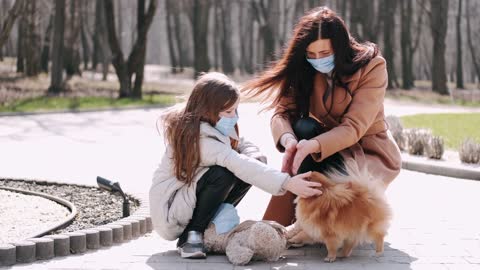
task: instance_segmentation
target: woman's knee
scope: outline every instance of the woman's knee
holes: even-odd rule
[[[307,140],[312,138],[324,132],[324,129],[321,124],[314,119],[310,117],[306,117],[308,118],[302,118],[296,121],[294,125],[293,124],[293,129],[295,134],[299,140],[305,139]]]

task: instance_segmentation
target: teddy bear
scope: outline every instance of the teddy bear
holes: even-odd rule
[[[285,228],[281,225],[272,221],[258,221],[248,220],[239,224],[227,233],[217,234],[214,223],[210,223],[204,234],[204,244],[207,252],[215,253],[226,254],[230,262],[235,265],[246,265],[252,260],[261,260],[271,262],[279,260],[286,248],[287,241]]]

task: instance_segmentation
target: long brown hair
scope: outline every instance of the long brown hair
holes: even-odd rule
[[[332,74],[333,78],[333,84],[343,87],[347,93],[351,94],[347,84],[342,81],[342,77],[352,75],[378,54],[377,46],[371,42],[358,43],[350,34],[343,20],[330,9],[326,7],[318,7],[310,11],[300,19],[295,28],[293,35],[280,59],[261,75],[245,84],[241,89],[250,97],[264,96],[264,101],[268,101],[272,97],[274,98],[271,104],[265,109],[271,109],[277,106],[283,97],[292,97],[295,103],[295,109],[287,112],[292,116],[298,117],[307,112],[309,104],[309,99],[313,89],[313,79],[317,71],[306,61],[306,50],[309,44],[319,39],[330,39],[335,56],[335,66]],[[323,97],[324,104],[330,94],[328,89]]]
[[[177,179],[190,185],[192,182],[200,162],[200,123],[203,121],[215,126],[219,119],[219,113],[233,106],[239,97],[239,91],[235,83],[226,76],[220,73],[213,72],[201,75],[196,82],[192,92],[189,97],[185,107],[167,112],[162,118],[164,129],[165,138],[172,148],[173,152],[174,173]],[[236,148],[238,143],[236,140],[231,139],[232,148]],[[238,134],[238,127],[236,126],[236,130]]]

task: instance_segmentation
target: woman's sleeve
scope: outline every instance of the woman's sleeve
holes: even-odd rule
[[[289,133],[296,137],[294,132],[292,128],[291,122],[287,113],[288,109],[289,110],[295,109],[295,102],[293,97],[283,97],[275,108],[274,113],[271,119],[270,125],[272,134],[276,147],[280,152],[284,152],[285,150],[283,146],[280,142],[280,138],[286,133]]]
[[[319,144],[319,153],[313,153],[312,156],[317,162],[321,161],[335,153],[351,146],[358,142],[363,136],[376,119],[378,113],[383,107],[384,98],[388,80],[385,59],[378,57],[373,59],[364,69],[357,88],[352,95],[352,100],[347,111],[340,121],[340,125],[314,138]]]

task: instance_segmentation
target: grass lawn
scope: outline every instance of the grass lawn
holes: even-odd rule
[[[142,99],[133,99],[129,98],[119,99],[107,97],[91,97],[87,96],[83,97],[52,97],[42,96],[31,98],[19,99],[7,105],[0,105],[0,112],[22,112],[45,111],[72,110],[79,110],[103,108],[114,108],[150,105],[164,105],[166,106],[175,104],[176,100],[175,95],[167,94],[156,94],[152,95],[144,95]]]
[[[480,142],[480,113],[465,113],[459,114],[456,113],[452,114],[424,114],[400,117],[404,128],[426,128],[431,129],[434,135],[443,137],[446,147],[450,149],[458,150],[461,144],[465,138],[472,138],[478,142]]]

